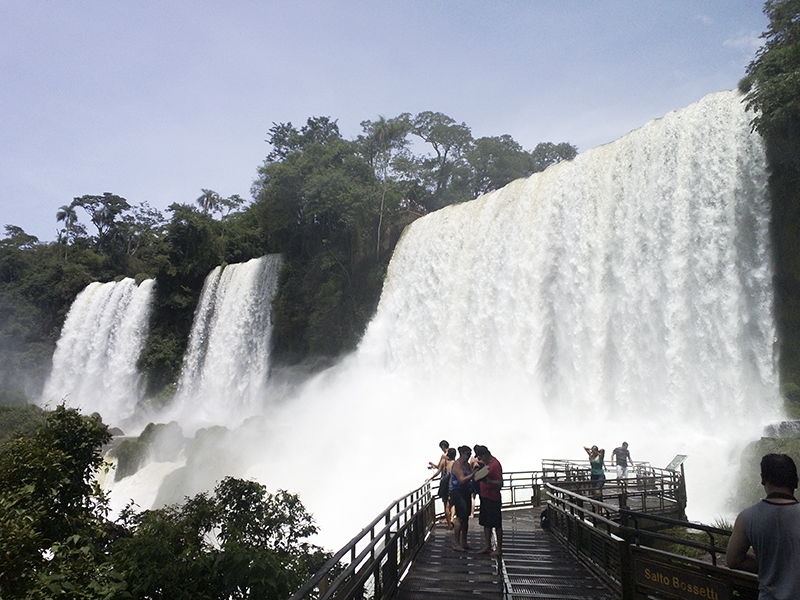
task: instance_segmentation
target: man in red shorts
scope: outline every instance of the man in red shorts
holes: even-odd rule
[[[490,452],[485,446],[476,447],[476,456],[489,470],[488,474],[480,480],[480,507],[479,524],[484,527],[485,547],[478,552],[494,556],[500,556],[502,552],[502,534],[501,489],[503,485],[503,474],[501,464]],[[496,548],[492,552],[492,528],[496,533]]]

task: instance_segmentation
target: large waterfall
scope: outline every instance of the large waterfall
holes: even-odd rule
[[[261,417],[251,418],[230,434],[215,435],[214,446],[190,467],[207,482],[228,473],[257,478],[270,488],[296,491],[323,528],[323,541],[334,546],[347,540],[392,500],[421,483],[443,437],[453,445],[485,443],[507,470],[537,469],[542,458],[582,458],[584,445],[596,444],[609,450],[628,440],[634,463],[645,460],[663,468],[677,453],[685,454],[690,518],[708,521],[730,509],[726,503],[740,448],[760,435],[763,424],[780,416],[775,359],[765,158],[761,138],[750,132],[749,119],[736,92],[721,92],[650,123],[616,141],[465,204],[449,207],[417,220],[406,231],[395,252],[377,312],[356,354],[307,383],[289,402],[266,403]],[[228,398],[238,398],[238,379],[228,377],[201,400],[199,410],[222,410]],[[221,365],[240,334],[231,334],[218,358]],[[187,487],[171,491],[174,499],[200,490]],[[187,357],[186,373],[196,372]]]
[[[196,312],[175,400],[174,414],[185,424],[192,426],[221,424],[234,425],[243,419],[259,412],[262,407],[267,381],[272,328],[270,307],[277,288],[277,279],[281,264],[281,256],[276,254],[254,259],[247,262],[217,267],[207,276]]]
[[[98,411],[109,424],[120,425],[133,414],[135,406],[143,395],[141,375],[135,366],[147,336],[155,280],[147,279],[137,286],[131,277],[117,282],[102,283],[96,282],[89,284],[75,299],[66,318],[53,358],[52,371],[43,391],[41,403],[55,404],[64,401],[73,406],[77,406],[87,413]]]
[[[750,419],[759,414],[762,399],[775,397],[776,383],[765,157],[760,138],[749,132],[749,121],[735,92],[712,95],[685,110],[670,114],[612,143],[469,203],[448,207],[412,224],[396,250],[378,311],[361,349],[394,370],[437,378],[447,373],[457,385],[449,388],[454,401],[484,380],[510,380],[523,387],[522,399],[564,413],[574,422],[633,413],[680,420]]]

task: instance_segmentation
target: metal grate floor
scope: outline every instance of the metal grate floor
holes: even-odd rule
[[[614,600],[614,594],[597,579],[550,534],[539,527],[540,508],[533,508],[504,512],[504,536],[502,561],[474,553],[483,544],[483,532],[476,519],[471,519],[468,541],[472,547],[472,552],[457,552],[452,549],[453,532],[442,525],[437,525],[401,584],[396,599],[401,600],[443,600],[473,598],[520,600],[535,598],[546,600]],[[504,597],[504,582],[508,593]]]

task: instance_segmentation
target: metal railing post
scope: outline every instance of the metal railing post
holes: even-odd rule
[[[621,600],[636,600],[635,583],[635,577],[631,547],[630,534],[626,532],[621,534],[621,540],[619,543],[620,569]]]

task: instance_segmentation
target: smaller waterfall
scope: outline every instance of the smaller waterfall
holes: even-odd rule
[[[231,425],[259,411],[267,383],[272,326],[270,305],[277,290],[277,280],[282,262],[280,255],[270,255],[245,262],[217,267],[207,276],[195,316],[176,394],[174,414],[182,423]]]
[[[54,404],[64,400],[71,405],[80,407],[86,413],[99,412],[107,423],[116,424],[131,416],[143,393],[142,377],[135,366],[146,339],[155,280],[147,279],[137,286],[132,278],[126,278],[118,282],[91,283],[76,297],[67,316],[53,356],[53,366],[41,399],[41,404]]]

